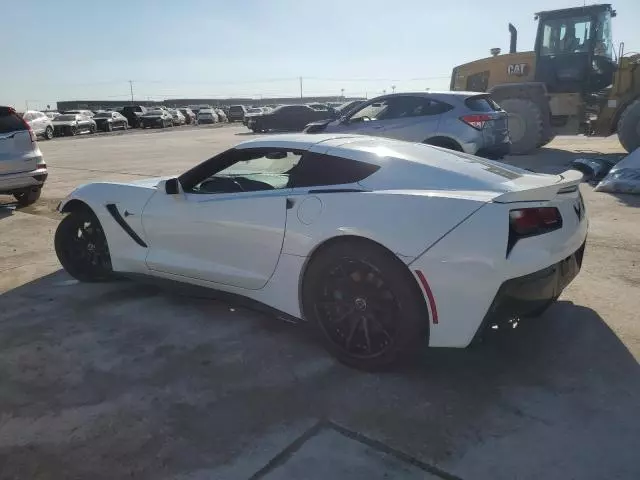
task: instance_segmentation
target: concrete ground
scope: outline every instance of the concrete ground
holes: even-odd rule
[[[61,270],[51,245],[58,219],[54,205],[78,184],[102,179],[121,180],[177,173],[247,137],[246,129],[237,126],[55,140],[40,143],[51,174],[39,204],[17,212],[5,196],[0,202],[0,306],[0,479],[232,479],[421,478],[508,479],[640,479],[637,445],[640,437],[640,336],[639,311],[640,214],[638,198],[595,193],[589,185],[582,185],[591,223],[583,271],[546,315],[470,350],[429,350],[411,363],[384,374],[365,374],[340,366],[300,327],[235,305],[181,291],[124,281],[108,284],[79,284]],[[622,151],[615,139],[559,138],[537,155],[507,159],[511,163],[546,172],[562,170],[570,159],[586,155],[620,155]]]

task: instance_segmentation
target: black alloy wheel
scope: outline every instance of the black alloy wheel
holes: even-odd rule
[[[86,282],[98,282],[110,280],[112,276],[112,266],[107,241],[99,221],[95,215],[87,209],[81,209],[68,214],[60,223],[56,231],[54,240],[55,250],[60,263],[69,274],[78,280]]]
[[[374,370],[386,367],[411,352],[428,328],[426,307],[417,283],[404,264],[389,252],[375,244],[359,243],[349,244],[345,242],[321,252],[315,256],[305,273],[302,290],[304,315],[317,330],[325,345],[341,362],[353,367],[366,370]]]
[[[77,135],[78,131],[78,130],[77,126],[73,125],[69,128],[68,133],[69,131],[69,135],[73,136]]]

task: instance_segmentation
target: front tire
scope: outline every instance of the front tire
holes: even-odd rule
[[[364,370],[376,370],[390,366],[412,351],[428,331],[428,313],[421,293],[417,283],[406,266],[391,253],[382,247],[368,241],[350,240],[338,240],[333,244],[325,247],[315,254],[304,274],[302,290],[302,308],[304,316],[311,324],[327,349],[341,362],[351,367]]]
[[[640,98],[627,106],[620,118],[617,129],[619,141],[625,149],[629,153],[640,147]]]
[[[20,207],[25,207],[33,204],[40,198],[41,194],[41,187],[34,187],[20,192],[14,193],[14,197]]]
[[[500,102],[500,106],[508,113],[509,130],[509,134],[511,138],[511,153],[519,155],[530,153],[545,143],[546,139],[544,125],[541,108],[533,100],[518,98],[508,98]]]
[[[107,132],[111,132],[113,129],[113,128],[112,124],[107,122],[105,127],[105,131]]]
[[[45,130],[44,137],[47,140],[51,140],[54,136],[54,131],[53,127],[48,126]]]
[[[97,129],[96,125],[90,125],[89,129],[89,133],[91,134],[95,134],[97,130]]]
[[[59,224],[55,234],[54,243],[56,254],[63,267],[71,276],[80,281],[87,282],[101,282],[111,280],[113,276],[109,251],[105,235],[96,216],[89,209],[82,209],[69,213]]]

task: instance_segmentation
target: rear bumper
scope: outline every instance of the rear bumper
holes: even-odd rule
[[[521,318],[534,315],[555,300],[579,273],[582,264],[586,242],[584,242],[577,251],[555,264],[533,273],[505,281],[500,287],[479,328],[474,337],[474,341],[478,341],[483,335],[487,328],[497,324],[503,324],[515,318]]]
[[[31,171],[11,174],[0,175],[0,193],[12,193],[28,187],[42,186],[46,181],[48,174],[46,168],[42,168]]]

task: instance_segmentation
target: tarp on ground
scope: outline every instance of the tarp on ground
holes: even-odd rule
[[[629,154],[615,165],[596,187],[595,190],[599,192],[617,193],[640,194],[640,147]]]

